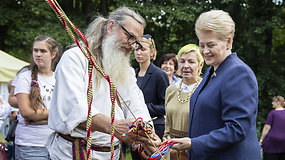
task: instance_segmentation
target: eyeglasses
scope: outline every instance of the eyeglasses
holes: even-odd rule
[[[127,29],[125,29],[119,22],[119,26],[128,34],[128,42],[131,46],[135,45],[135,49],[136,51],[142,48],[142,45],[136,40],[134,36],[127,31]]]

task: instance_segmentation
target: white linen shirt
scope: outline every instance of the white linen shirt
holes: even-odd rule
[[[60,61],[55,72],[56,82],[49,114],[48,125],[57,132],[65,134],[69,134],[73,137],[80,137],[86,139],[87,132],[76,126],[87,120],[88,108],[87,100],[88,76],[88,60],[77,46],[66,51]],[[145,122],[151,119],[141,91],[137,85],[134,70],[130,67],[129,71],[131,72],[130,83],[124,86],[117,86],[118,91],[136,117],[142,117]],[[99,89],[95,91],[95,83],[93,83],[93,100],[91,110],[92,116],[100,113],[110,117],[111,112],[110,88],[106,79],[102,77]],[[68,141],[64,144],[58,144],[65,141],[60,140],[53,140],[60,137],[55,134],[49,138],[49,143],[47,147],[51,153],[51,157],[64,158],[71,158],[69,157],[63,157],[67,154],[72,157],[71,143],[69,144],[70,148],[68,149],[69,153],[62,153],[55,148],[60,148],[67,145]],[[92,144],[103,146],[110,146],[111,135],[96,131],[91,133],[92,139]],[[115,120],[130,118],[134,118],[127,107],[126,108],[121,100],[122,110],[116,102],[115,109]],[[115,145],[120,144],[119,140],[115,138]],[[112,155],[108,152],[109,155]]]

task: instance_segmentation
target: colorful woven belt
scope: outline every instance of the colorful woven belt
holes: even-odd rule
[[[87,158],[87,154],[86,149],[87,141],[85,139],[72,137],[69,135],[63,135],[65,134],[58,133],[59,136],[66,140],[70,142],[72,142],[72,148],[73,160],[82,160]],[[111,147],[107,146],[100,146],[92,144],[91,146],[91,150],[97,151],[100,152],[109,152],[111,151]],[[119,147],[119,145],[116,145],[114,148],[114,150],[118,149]]]

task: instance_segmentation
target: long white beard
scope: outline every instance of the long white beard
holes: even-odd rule
[[[117,85],[127,85],[130,78],[130,54],[126,54],[122,51],[120,49],[121,45],[117,42],[117,36],[115,32],[113,32],[113,33],[104,40],[103,39],[102,47],[103,57],[102,61],[103,69],[106,74],[110,76],[111,80]]]

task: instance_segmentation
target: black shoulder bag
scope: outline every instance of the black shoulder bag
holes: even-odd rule
[[[15,139],[15,131],[17,126],[18,120],[17,115],[14,120],[13,119],[10,125],[10,127],[8,131],[7,135],[5,139],[7,142],[12,141],[16,140]]]

